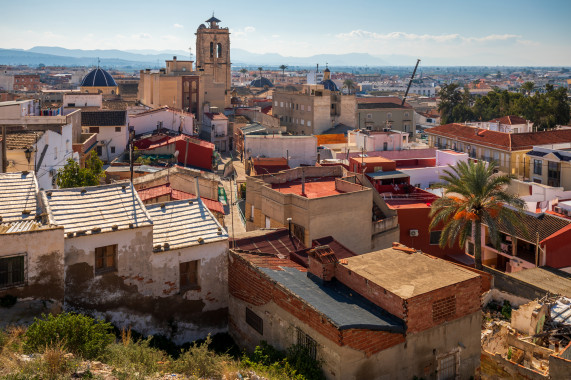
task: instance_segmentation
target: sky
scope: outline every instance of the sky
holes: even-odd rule
[[[318,0],[268,0],[264,2],[171,0],[166,2],[139,0],[51,0],[3,0],[0,27],[0,48],[28,49],[34,46],[56,46],[75,49],[98,49],[186,51],[195,44],[194,31],[214,12],[223,27],[230,28],[232,47],[255,53],[276,53],[286,56],[304,57],[319,54],[368,53],[375,56],[406,55],[453,65],[536,65],[571,66],[571,0],[422,0],[391,1],[379,0],[326,1]]]

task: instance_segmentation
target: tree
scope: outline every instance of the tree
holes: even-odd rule
[[[285,81],[285,69],[289,68],[288,67],[288,66],[283,64],[279,67],[282,71],[282,81],[286,82]]]
[[[262,72],[263,68],[262,67],[258,67],[258,71],[260,72],[260,78],[262,78]]]
[[[500,226],[507,226],[508,233],[513,234],[516,226],[522,226],[521,215],[524,209],[524,202],[516,196],[508,193],[505,189],[512,179],[511,175],[493,174],[497,164],[480,161],[476,163],[472,162],[459,162],[456,166],[444,171],[445,174],[440,177],[444,182],[444,195],[432,204],[430,230],[443,226],[439,242],[440,247],[451,246],[457,239],[460,247],[464,249],[467,237],[474,236],[474,253],[476,268],[482,269],[481,244],[481,227],[484,223],[488,228],[490,239],[494,246],[498,247],[500,243]]]
[[[442,115],[441,120],[443,124],[458,122],[464,122],[473,118],[473,113],[470,107],[470,94],[467,88],[461,90],[459,85],[455,83],[452,83],[447,85],[443,85],[439,92],[440,102],[438,108]]]
[[[68,159],[66,164],[63,168],[58,170],[57,179],[57,186],[60,188],[68,188],[90,186],[94,186],[99,185],[99,180],[104,177],[103,166],[103,162],[98,157],[95,151],[92,151],[90,155],[87,158],[85,164],[85,168],[81,168],[78,163],[71,158]]]
[[[355,86],[354,82],[350,79],[346,79],[343,83],[343,87],[348,89],[348,93],[351,94],[351,90],[355,88]]]
[[[535,86],[534,82],[528,81],[524,83],[523,83],[521,87],[522,90],[525,95],[530,96]]]

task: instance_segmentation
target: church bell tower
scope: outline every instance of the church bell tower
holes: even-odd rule
[[[230,33],[228,28],[223,28],[219,27],[220,20],[213,16],[206,21],[208,27],[203,24],[200,25],[196,33],[196,70],[207,75],[212,75],[214,83],[225,83],[226,93],[229,96],[231,89],[231,72],[230,49]]]

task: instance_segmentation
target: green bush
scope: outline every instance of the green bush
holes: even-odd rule
[[[501,310],[501,313],[504,318],[508,320],[511,320],[511,315],[512,309],[511,305],[509,301],[505,300],[503,306]]]
[[[183,374],[187,376],[193,376],[201,378],[221,378],[224,368],[224,362],[228,360],[227,355],[218,355],[208,349],[211,342],[210,334],[202,344],[193,343],[189,349],[182,352],[178,359],[172,364],[172,371],[174,372]]]
[[[304,347],[297,345],[290,346],[286,353],[278,350],[263,340],[258,347],[257,345],[253,353],[250,356],[244,355],[241,363],[242,367],[250,368],[256,371],[264,372],[268,373],[271,377],[292,379],[299,380],[323,380],[325,377],[321,368],[321,362],[311,357],[308,350]]]
[[[104,362],[113,366],[120,378],[122,374],[129,374],[131,378],[144,378],[164,371],[169,365],[169,358],[163,351],[149,346],[151,338],[146,339],[135,341],[129,340],[125,340],[121,343],[114,343],[108,346],[103,357]]]
[[[114,341],[114,337],[110,332],[112,328],[111,324],[82,315],[70,313],[63,313],[56,316],[50,315],[43,315],[40,319],[36,318],[34,323],[27,329],[24,348],[27,353],[42,352],[47,347],[51,347],[56,344],[61,344],[70,352],[88,359],[97,358],[103,353],[107,346]]]

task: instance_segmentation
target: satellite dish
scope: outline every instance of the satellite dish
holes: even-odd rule
[[[178,158],[179,152],[177,149],[174,153],[174,155],[177,159]]]

